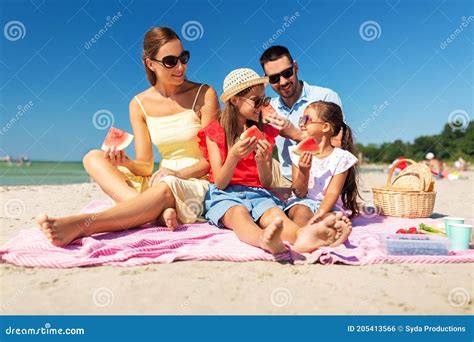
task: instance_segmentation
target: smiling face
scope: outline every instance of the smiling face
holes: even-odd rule
[[[180,40],[175,39],[168,42],[161,47],[158,52],[153,58],[154,60],[147,58],[146,62],[149,69],[151,69],[156,75],[158,81],[161,82],[172,85],[181,85],[185,80],[185,76],[187,65],[183,64],[179,61],[175,66],[171,68],[167,68],[161,63],[155,60],[161,61],[164,57],[169,56],[179,56],[183,51],[183,47]]]
[[[319,142],[323,136],[328,135],[332,135],[332,128],[329,122],[325,122],[319,117],[318,110],[318,106],[309,106],[304,110],[304,115],[309,117],[309,119],[305,125],[300,125],[300,129],[307,132],[309,136],[313,137]]]
[[[273,90],[279,94],[283,98],[290,98],[296,94],[298,83],[297,73],[298,71],[298,66],[296,60],[293,63],[293,74],[291,77],[287,78],[281,75],[278,83],[270,84]],[[266,62],[263,67],[266,75],[270,76],[278,74],[292,67],[292,64],[287,56],[283,56],[276,60]]]
[[[230,100],[236,109],[239,114],[240,118],[244,120],[250,120],[258,123],[259,116],[263,107],[256,109],[254,106],[255,102],[254,101],[261,97],[265,96],[264,86],[261,84],[252,87],[249,92],[244,95],[240,96],[233,96]]]

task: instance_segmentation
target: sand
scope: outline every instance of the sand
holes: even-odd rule
[[[222,314],[290,314],[309,315],[332,314],[404,315],[473,314],[473,264],[431,265],[400,265],[384,264],[360,267],[336,265],[294,265],[263,262],[232,263],[228,262],[178,262],[171,264],[124,268],[111,267],[74,268],[65,270],[24,268],[0,263],[0,314],[45,315],[78,314],[147,314],[151,315]],[[1,225],[0,245],[15,236],[20,229],[34,226],[34,217],[41,212],[60,216],[77,213],[93,199],[106,199],[96,184],[75,184],[62,186],[22,186],[0,187]],[[474,172],[464,173],[467,179],[437,182],[438,195],[435,214],[474,217]],[[370,186],[384,184],[387,175],[379,173],[362,174],[361,182],[364,197],[371,199]],[[5,204],[12,199],[20,199],[25,206],[17,219],[9,218]]]

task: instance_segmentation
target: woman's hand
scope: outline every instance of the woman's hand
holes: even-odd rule
[[[157,183],[158,183],[161,178],[168,176],[174,176],[179,178],[178,172],[177,172],[173,170],[162,167],[159,170],[154,173],[153,174],[149,182],[149,185],[152,186]]]
[[[268,162],[270,161],[272,151],[272,147],[268,141],[266,140],[258,140],[257,142],[255,159],[257,163]]]
[[[229,152],[229,157],[230,157],[236,160],[239,160],[246,157],[251,153],[254,152],[257,146],[257,139],[254,137],[250,137],[252,138],[248,138],[241,140],[237,141],[231,148]]]
[[[303,172],[306,172],[310,170],[312,163],[312,153],[308,151],[304,151],[299,159],[298,165],[299,169]]]
[[[104,151],[105,158],[114,166],[126,166],[130,164],[131,160],[126,154],[124,150],[118,150],[117,151],[116,146],[114,146]]]

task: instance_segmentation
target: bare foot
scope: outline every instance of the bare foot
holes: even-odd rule
[[[173,208],[168,208],[163,211],[162,217],[163,215],[163,220],[166,226],[169,230],[174,231],[178,226],[177,214],[175,209]]]
[[[281,239],[281,233],[283,229],[283,222],[281,218],[277,217],[264,229],[260,244],[261,248],[273,254],[277,254],[287,252],[287,248],[283,243]]]
[[[352,230],[352,223],[348,217],[344,216],[343,215],[341,221],[337,222],[336,222],[335,226],[336,232],[335,241],[331,244],[330,245],[331,247],[335,247],[340,245],[346,241],[350,234]]]
[[[345,220],[341,212],[328,213],[325,217],[316,223],[309,225],[300,229],[293,247],[294,250],[299,253],[309,253],[323,246],[328,246],[339,243],[341,238],[347,231],[348,224]]]
[[[86,235],[84,229],[81,225],[87,224],[87,220],[85,220],[80,216],[73,216],[62,218],[50,218],[45,214],[40,214],[36,219],[38,225],[50,242],[54,245],[60,247],[66,246],[75,240]]]

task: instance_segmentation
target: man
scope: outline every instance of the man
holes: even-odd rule
[[[288,49],[282,46],[272,46],[263,52],[260,58],[260,63],[265,73],[269,78],[272,89],[280,96],[272,99],[271,104],[279,115],[286,117],[295,127],[299,127],[299,120],[308,104],[315,101],[321,100],[335,103],[342,107],[341,101],[337,93],[329,89],[310,85],[305,82],[298,79],[298,64],[292,57]],[[292,172],[292,164],[289,153],[288,148],[296,144],[291,139],[279,136],[276,141],[281,169],[282,174],[279,182],[274,183],[275,186],[283,187],[287,187],[291,186]],[[340,136],[334,137],[333,144],[340,147]],[[300,130],[299,137],[295,140],[300,141],[304,136]]]

